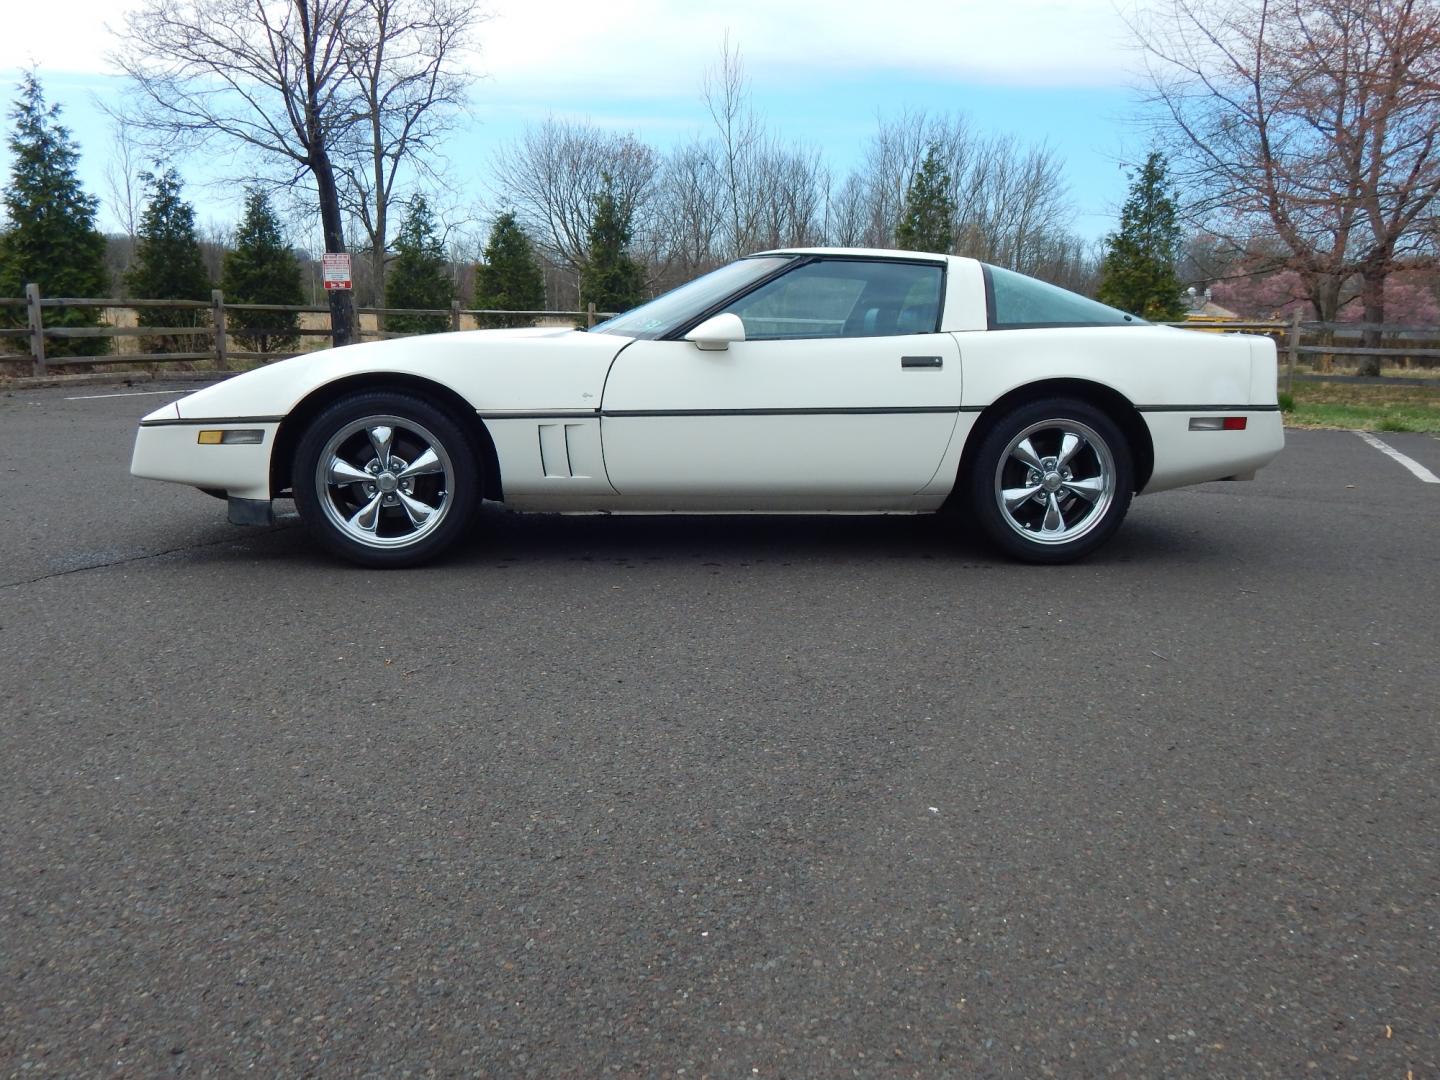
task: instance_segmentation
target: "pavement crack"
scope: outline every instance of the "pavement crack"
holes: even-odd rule
[[[30,578],[0,583],[0,591],[22,587],[28,585],[82,573],[161,558],[174,554],[205,549],[237,542],[233,536],[208,542],[179,546],[154,552],[128,556],[52,572]],[[258,535],[268,536],[298,528],[298,523],[275,526]]]

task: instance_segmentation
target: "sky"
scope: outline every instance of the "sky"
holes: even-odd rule
[[[490,0],[470,64],[481,77],[472,90],[471,110],[447,143],[458,202],[480,216],[499,202],[486,174],[489,154],[550,115],[630,132],[662,150],[703,130],[709,122],[700,92],[706,71],[716,66],[726,34],[743,59],[755,109],[774,133],[817,146],[840,177],[859,160],[878,120],[910,109],[964,113],[979,133],[1014,133],[1023,143],[1046,143],[1061,156],[1076,215],[1071,229],[1092,241],[1113,229],[1127,186],[1125,166],[1144,155],[1143,137],[1135,122],[1142,108],[1133,73],[1138,62],[1116,0],[907,0],[902,6],[863,0],[729,0],[723,5],[685,0]],[[62,104],[64,121],[81,147],[81,181],[102,200],[101,228],[117,228],[106,207],[105,169],[112,152],[113,129],[99,102],[115,99],[124,87],[107,57],[135,0],[55,0],[47,5],[23,4],[8,13],[0,50],[0,78],[7,102],[24,67],[36,65],[49,100]],[[201,223],[229,224],[239,215],[235,186],[218,183],[213,161],[176,159]],[[8,174],[8,151],[0,149],[0,166]]]

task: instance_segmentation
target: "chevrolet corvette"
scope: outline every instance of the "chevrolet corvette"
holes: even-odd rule
[[[1250,479],[1283,448],[1276,389],[1276,348],[1268,338],[1196,332],[1156,325],[1043,282],[969,258],[883,250],[800,249],[766,252],[738,260],[585,331],[562,328],[491,330],[383,340],[283,360],[206,387],[142,418],[131,459],[134,476],[193,485],[228,500],[231,522],[255,525],[273,520],[273,500],[289,496],[315,541],[339,557],[373,567],[413,566],[455,545],[483,499],[519,510],[580,513],[956,513],[970,519],[1002,553],[1031,563],[1065,563],[1094,551],[1118,530],[1134,496],[1220,479]]]

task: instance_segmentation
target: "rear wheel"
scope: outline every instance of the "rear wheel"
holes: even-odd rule
[[[981,440],[968,481],[970,508],[989,539],[1009,556],[1032,563],[1062,563],[1081,558],[1105,543],[1121,525],[1133,495],[1133,461],[1127,442],[1117,426],[1104,412],[1082,401],[1063,399],[1021,405],[990,426]]]
[[[366,567],[412,566],[438,556],[459,538],[478,503],[481,484],[479,459],[468,436],[450,415],[425,399],[402,393],[361,392],[339,400],[309,424],[297,447],[292,479],[297,510],[312,535],[330,551]]]

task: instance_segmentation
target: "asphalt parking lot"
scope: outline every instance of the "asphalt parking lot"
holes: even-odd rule
[[[428,570],[369,573],[326,560],[291,521],[258,531],[228,526],[220,501],[127,476],[134,420],[168,398],[98,388],[0,393],[0,1075],[955,1076],[1440,1076],[1440,741],[1437,737],[1440,488],[1349,432],[1291,432],[1285,454],[1251,484],[1215,484],[1138,500],[1116,542],[1082,565],[1041,569],[1008,564],[936,520],[907,518],[528,518],[486,511],[467,550]],[[1402,433],[1381,438],[1424,470],[1440,474],[1440,439]]]

